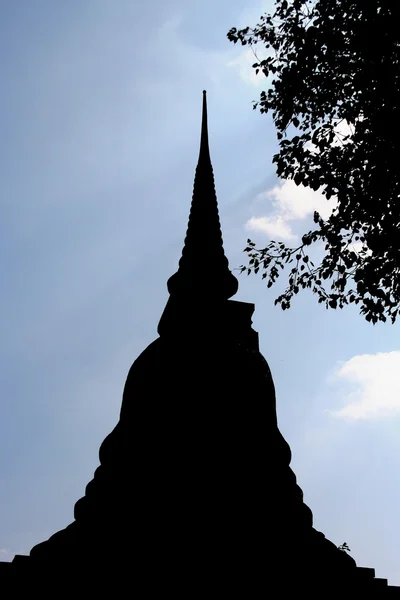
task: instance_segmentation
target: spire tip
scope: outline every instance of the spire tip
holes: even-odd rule
[[[223,299],[227,299],[234,295],[238,288],[238,282],[229,269],[228,261],[224,253],[223,245],[213,173],[209,150],[207,120],[207,103],[206,90],[203,90],[202,115],[200,146],[198,162],[196,169],[192,201],[187,231],[178,270],[168,281],[168,290],[173,296],[189,297],[203,297],[208,296]],[[211,271],[207,276],[206,281],[200,276],[205,255],[212,261]]]

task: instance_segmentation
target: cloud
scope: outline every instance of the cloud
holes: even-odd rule
[[[360,241],[357,241],[350,244],[349,243],[348,249],[358,254],[362,252],[360,251],[364,251],[366,256],[371,256],[372,252],[364,243]]]
[[[290,220],[303,219],[312,214],[316,210],[320,213],[323,218],[329,217],[333,209],[334,202],[327,201],[321,192],[312,190],[308,187],[298,186],[292,181],[286,181],[280,186],[276,186],[265,195],[271,199],[276,208],[282,215],[285,219]]]
[[[336,380],[350,384],[354,388],[346,395],[346,405],[338,411],[330,411],[334,416],[352,420],[366,420],[391,417],[400,414],[400,351],[393,351],[384,353],[357,355],[344,363],[337,371],[335,375]]]
[[[270,190],[261,194],[257,197],[257,201],[269,201],[272,205],[272,214],[268,216],[252,217],[246,222],[246,229],[265,232],[270,237],[276,237],[280,240],[292,240],[298,237],[293,233],[290,222],[304,219],[312,215],[314,211],[318,211],[324,219],[329,217],[336,205],[335,199],[328,201],[320,191],[314,191],[309,188],[302,185],[298,186],[292,181],[285,181],[283,184],[275,186]]]
[[[348,245],[348,249],[358,254],[360,253],[364,246],[363,242],[359,241],[355,242],[354,242]]]
[[[347,120],[343,119],[339,120],[337,119],[333,121],[334,123],[334,128],[335,136],[332,142],[332,146],[347,145],[345,144],[351,143],[352,136],[354,135],[354,128]],[[315,154],[319,153],[319,149],[315,144],[310,141],[305,143],[304,148]],[[346,136],[350,136],[349,139],[344,139],[348,137]],[[360,118],[357,120],[361,120],[361,116]]]
[[[266,233],[271,238],[276,238],[287,241],[296,239],[296,237],[293,233],[289,224],[284,220],[282,216],[278,215],[277,216],[267,217],[252,217],[246,224],[247,229]]]
[[[353,136],[354,132],[354,127],[349,124],[347,120],[344,119],[336,121],[335,129],[336,137],[332,144],[335,146],[342,144],[346,144],[350,142],[350,140],[344,140],[348,136]]]
[[[252,66],[258,60],[251,49],[248,48],[240,53],[238,57],[228,62],[226,66],[236,68],[241,78],[245,83],[258,87],[262,86],[266,87],[266,79],[262,72],[256,73]]]

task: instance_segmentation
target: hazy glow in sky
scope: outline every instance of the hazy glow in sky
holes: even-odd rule
[[[271,237],[294,240],[308,229],[313,210],[331,210],[319,195],[276,179],[271,161],[276,146],[271,120],[251,110],[264,83],[251,73],[251,56],[225,39],[229,27],[254,23],[269,2],[229,0],[178,0],[148,4],[131,0],[86,0],[60,3],[52,0],[4,0],[0,7],[1,79],[0,113],[2,142],[0,153],[1,208],[0,233],[1,287],[0,560],[10,560],[15,553],[24,553],[73,519],[73,508],[98,464],[98,446],[118,420],[123,385],[131,362],[156,336],[157,324],[167,298],[166,280],[176,269],[185,233],[199,142],[202,88],[208,91],[210,142],[226,250],[232,269],[244,262],[242,250],[249,235],[262,245]],[[254,324],[260,335],[261,349],[271,367],[276,386],[280,427],[293,449],[293,466],[319,529],[338,545],[346,540],[358,565],[375,567],[377,575],[399,584],[400,545],[398,508],[400,487],[398,481],[400,403],[398,326],[366,324],[353,308],[341,313],[327,312],[309,294],[301,294],[290,311],[282,312],[272,304],[278,290],[266,290],[260,279],[241,276],[238,299],[257,303]]]

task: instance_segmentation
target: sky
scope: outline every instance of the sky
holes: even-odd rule
[[[333,206],[317,193],[277,179],[271,160],[277,148],[272,120],[251,108],[268,81],[253,74],[251,51],[228,42],[225,35],[232,26],[253,25],[272,2],[256,0],[154,0],[150,4],[131,0],[2,0],[0,7],[0,123],[2,143],[0,147],[0,264],[0,384],[0,560],[12,560],[72,521],[74,504],[82,495],[98,464],[98,447],[118,421],[123,388],[130,365],[157,335],[157,325],[167,299],[166,279],[176,270],[185,234],[199,144],[202,90],[208,93],[209,135],[226,253],[234,270],[246,261],[243,252],[248,237],[265,246],[271,238],[294,243],[310,228],[313,210],[328,214]],[[318,529],[338,545],[346,541],[358,566],[374,567],[378,576],[400,586],[399,484],[398,471],[400,444],[400,347],[397,324],[368,324],[353,306],[341,311],[326,311],[309,292],[299,294],[288,312],[273,305],[280,288],[267,289],[260,277],[238,275],[240,287],[235,299],[255,303],[254,328],[259,332],[260,348],[272,370],[276,388],[279,425],[293,452],[292,466]]]

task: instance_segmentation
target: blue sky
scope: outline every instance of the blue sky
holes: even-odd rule
[[[314,206],[321,208],[322,198],[276,179],[271,161],[276,146],[272,122],[250,107],[266,82],[251,73],[249,52],[226,41],[229,27],[254,23],[270,2],[231,0],[180,0],[146,3],[129,0],[18,0],[3,0],[0,7],[1,82],[0,121],[2,136],[0,168],[1,351],[0,456],[0,560],[10,560],[71,522],[73,508],[98,464],[98,446],[117,421],[124,382],[131,363],[156,336],[156,327],[167,298],[166,280],[176,269],[185,233],[199,142],[202,88],[208,91],[210,142],[226,250],[232,268],[241,266],[247,236],[263,244],[275,233],[292,240],[307,229]],[[291,310],[283,312],[272,304],[278,290],[267,290],[259,278],[241,276],[237,299],[256,303],[254,326],[259,332],[261,349],[271,367],[276,387],[280,428],[293,449],[293,466],[318,528],[337,544],[347,541],[359,566],[374,566],[378,575],[400,585],[396,567],[400,561],[398,460],[400,447],[400,350],[397,325],[368,325],[353,308],[340,312],[326,312],[309,293],[299,294]]]

